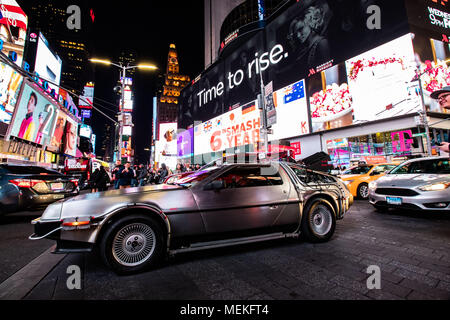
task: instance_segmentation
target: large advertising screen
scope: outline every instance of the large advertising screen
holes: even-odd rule
[[[194,130],[195,129],[191,128],[187,130],[182,130],[178,132],[177,143],[177,155],[179,158],[183,158],[192,156],[194,153]]]
[[[36,90],[26,83],[23,88],[20,99],[16,107],[16,111],[10,132],[10,136],[12,136],[32,142],[42,145],[49,145],[54,130],[54,126],[58,112],[58,107],[54,105]]]
[[[417,69],[411,34],[408,34],[348,60],[343,64],[339,64],[307,79],[310,98],[311,118],[314,132],[331,129],[418,112],[422,109],[419,85],[415,78]]]
[[[261,124],[260,112],[255,101],[228,112],[220,116],[202,123],[194,127],[194,154],[198,155],[225,150],[230,148],[234,148],[261,142],[260,135]]]
[[[177,153],[177,123],[161,123],[159,127],[159,140],[161,143],[162,149],[160,150],[163,156],[170,157],[175,157],[176,159]]]
[[[64,149],[63,153],[74,157],[76,156],[78,137],[78,123],[69,117],[67,117],[67,119],[64,136],[65,136],[64,141]]]
[[[12,68],[6,64],[0,62],[0,121],[6,124],[10,124],[20,91],[21,85],[23,81],[23,77],[17,72]]]
[[[199,80],[182,91],[179,112],[180,126],[184,128],[198,121],[204,122],[220,115],[221,109],[226,112],[256,98],[260,90],[260,75],[262,70],[264,85],[272,81],[274,92],[301,80],[306,79],[384,43],[395,39],[409,32],[406,9],[403,1],[378,0],[366,1],[342,0],[338,1],[318,0],[296,1],[280,15],[268,23],[266,28],[244,42],[229,56],[220,58],[217,62],[202,74]],[[374,22],[378,19],[373,18],[368,8],[373,5],[377,5],[381,12],[379,21],[380,29]]]
[[[39,75],[42,78],[49,81],[49,88],[55,89],[55,92],[58,92],[58,86],[60,83],[62,65],[62,61],[59,56],[53,53],[48,46],[48,42],[40,32],[39,36],[36,55],[35,66],[35,70]]]
[[[67,120],[67,116],[64,112],[60,111],[58,113],[55,127],[54,132],[51,139],[50,146],[55,152],[59,152],[60,151],[64,136],[65,136],[65,129]]]

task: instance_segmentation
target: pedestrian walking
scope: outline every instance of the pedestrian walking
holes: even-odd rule
[[[137,175],[138,169],[137,165],[134,165],[133,168],[134,173],[134,177],[132,178],[131,185],[132,187],[136,187],[138,186],[138,182]]]
[[[131,186],[132,180],[133,179],[135,175],[134,171],[131,167],[131,163],[129,162],[128,161],[125,165],[125,168],[120,172],[120,176],[119,181],[120,189],[125,189]]]
[[[120,174],[121,172],[124,168],[124,166],[122,165],[120,160],[116,160],[116,165],[112,172],[112,174],[114,182],[114,189],[119,189],[120,185]]]
[[[180,174],[184,172],[183,167],[184,166],[180,163],[177,164],[177,165],[174,173],[176,174]]]

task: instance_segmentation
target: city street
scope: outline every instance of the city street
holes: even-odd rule
[[[131,276],[118,276],[104,266],[95,254],[76,254],[64,256],[46,270],[41,270],[42,279],[34,279],[35,286],[19,298],[29,300],[44,299],[67,300],[110,300],[115,299],[186,300],[256,300],[260,299],[275,300],[343,299],[348,300],[391,299],[450,299],[450,215],[393,211],[378,214],[366,201],[357,201],[343,220],[338,222],[336,232],[331,242],[320,244],[311,244],[296,240],[283,240],[179,255],[170,259],[158,269]],[[27,236],[33,230],[29,222],[35,214],[20,213],[3,217],[0,222],[2,269],[0,288],[4,289],[9,277],[20,274],[26,265],[52,245],[51,241],[28,241]],[[381,290],[368,290],[366,282],[368,277],[367,268],[372,265],[380,266],[381,272]],[[68,278],[67,268],[72,265],[79,266],[82,274],[81,289],[68,290],[66,283]],[[44,260],[56,255],[42,254],[39,264],[50,266]]]

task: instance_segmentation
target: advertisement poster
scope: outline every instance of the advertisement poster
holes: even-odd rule
[[[177,144],[177,156],[181,158],[188,157],[192,156],[194,153],[194,130],[195,129],[191,128],[178,133]]]
[[[35,70],[39,75],[42,78],[48,81],[50,89],[55,89],[55,93],[59,91],[58,85],[60,84],[62,65],[62,61],[60,57],[52,52],[48,46],[48,42],[40,32],[37,48],[35,66]]]
[[[175,156],[168,156],[164,155],[165,143],[164,141],[155,141],[155,162],[157,162],[159,166],[160,167],[162,163],[166,164],[167,167],[173,170],[176,168],[177,162],[177,157]]]
[[[214,152],[225,150],[229,148],[234,148],[261,142],[260,135],[260,131],[262,124],[260,117],[260,111],[257,107],[256,100],[244,106],[235,109],[222,115],[194,127],[194,151],[195,155],[199,155]]]
[[[420,64],[421,78],[425,104],[429,111],[443,113],[450,113],[450,100],[448,99],[440,103],[430,97],[431,93],[444,87],[450,85],[450,69],[447,60],[450,59],[450,46],[448,42],[432,39],[421,34],[416,33],[413,40],[416,56]]]
[[[159,140],[161,143],[161,147],[162,147],[160,151],[163,156],[168,157],[172,157],[177,158],[177,123],[160,123],[159,134]]]
[[[408,114],[420,111],[422,107],[418,81],[414,81],[417,69],[415,59],[411,35],[407,35],[383,45],[347,61],[346,64],[349,82],[349,86],[350,94],[353,99],[353,106],[354,123],[359,123]]]
[[[73,120],[69,117],[67,117],[66,126],[65,128],[64,151],[63,153],[74,157],[76,156],[77,146],[78,134],[77,136],[78,130],[78,124]]]
[[[54,132],[51,138],[50,146],[55,152],[59,152],[60,150],[64,135],[65,131],[65,127],[67,119],[67,115],[63,112],[59,110],[57,117],[55,128]]]
[[[0,63],[0,121],[6,124],[10,124],[14,110],[16,105],[22,82],[23,82],[23,77],[12,68],[4,63]]]
[[[16,112],[10,135],[22,139],[42,145],[49,145],[53,134],[54,126],[58,112],[58,107],[49,102],[49,101],[36,90],[32,88],[29,84],[25,84],[23,90],[20,100],[16,107]]]
[[[273,96],[276,113],[277,123],[272,126],[273,134],[269,134],[269,141],[285,139],[310,133],[310,129],[308,119],[308,111],[305,88],[305,80],[300,81],[274,92]]]

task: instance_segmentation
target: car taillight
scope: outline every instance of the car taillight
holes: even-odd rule
[[[32,188],[36,185],[40,183],[44,183],[44,181],[40,180],[21,179],[15,179],[13,180],[9,180],[9,182],[14,184],[19,187],[26,188]]]
[[[77,188],[79,181],[77,179],[74,179],[70,180]]]

